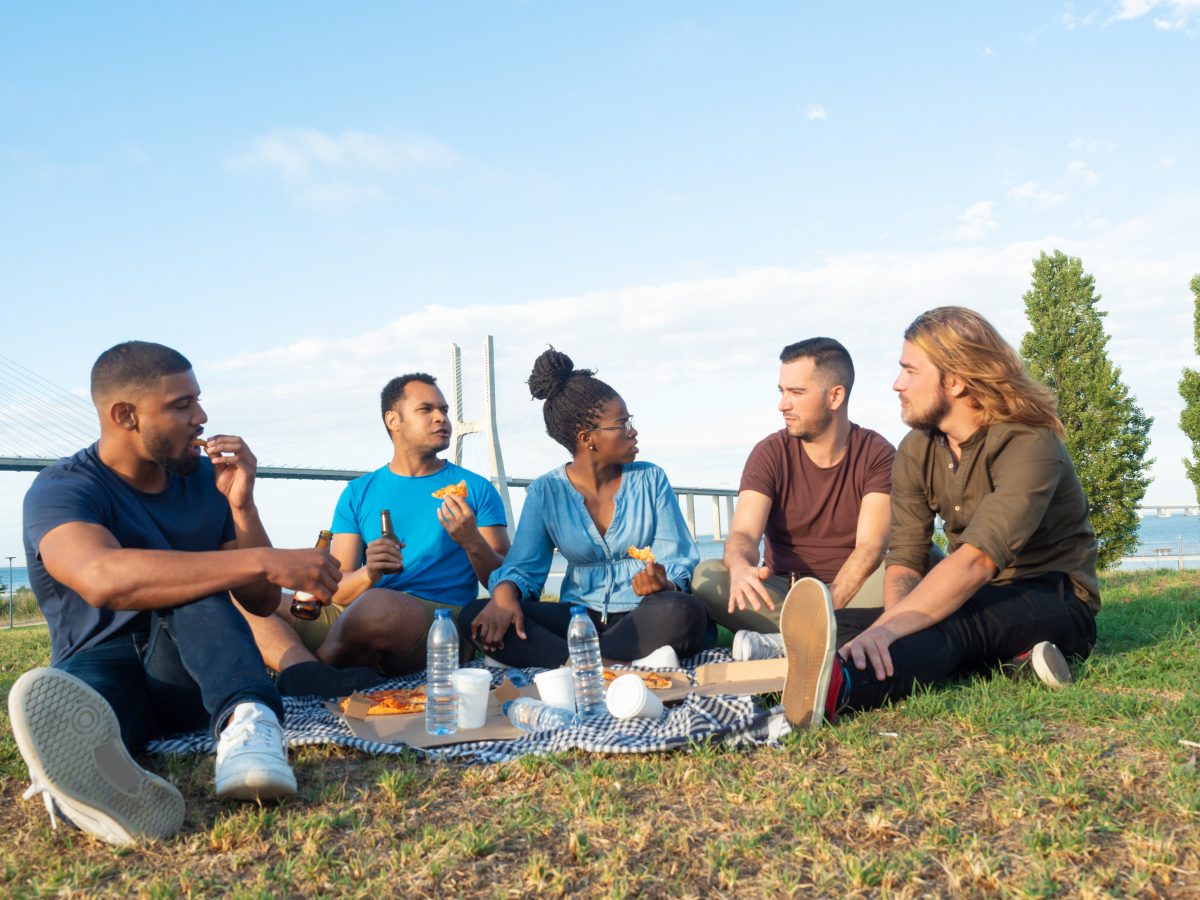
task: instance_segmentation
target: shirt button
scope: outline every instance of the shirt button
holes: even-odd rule
[[[950,463],[948,463],[948,468],[952,468],[951,469],[954,467],[954,463],[952,462]]]
[[[957,505],[954,508],[955,511],[960,511],[961,507]]]

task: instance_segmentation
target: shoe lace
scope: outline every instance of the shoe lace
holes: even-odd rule
[[[28,801],[36,795],[40,794],[50,818],[52,830],[57,831],[57,814],[52,794],[47,786],[38,781],[34,781],[22,795],[23,800]]]
[[[270,752],[277,754],[282,753],[283,741],[282,730],[272,717],[264,714],[262,710],[252,707],[249,712],[239,711],[221,733],[219,748],[221,755],[235,749]]]

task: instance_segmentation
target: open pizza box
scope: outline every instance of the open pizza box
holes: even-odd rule
[[[519,738],[525,734],[509,723],[503,712],[503,703],[521,696],[539,697],[535,685],[518,687],[506,676],[490,693],[486,720],[482,728],[459,731],[450,735],[431,735],[425,732],[425,714],[367,716],[372,701],[360,693],[352,695],[344,713],[337,702],[326,702],[326,708],[335,715],[342,716],[355,737],[381,743],[404,743],[415,748],[424,749],[454,744]],[[686,673],[679,671],[661,671],[657,673],[671,681],[670,687],[655,689],[654,693],[664,702],[683,700],[690,692],[707,695],[728,694],[739,696],[782,691],[787,661],[776,660],[709,664],[696,669],[696,685],[691,684]],[[613,669],[619,675],[638,670]]]

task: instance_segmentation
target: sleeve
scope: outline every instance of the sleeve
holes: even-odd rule
[[[516,585],[523,599],[536,601],[540,598],[552,561],[555,544],[549,533],[546,520],[547,514],[544,491],[536,481],[528,489],[512,545],[500,567],[493,571],[488,582],[489,593],[494,591],[497,585],[504,581],[510,581]]]
[[[680,591],[687,592],[690,588],[691,574],[699,562],[699,551],[683,516],[676,496],[664,471],[656,467],[653,471],[653,493],[656,528],[651,545],[656,560],[664,566],[666,577],[674,583]]]
[[[902,443],[894,458],[891,476],[891,521],[889,546],[884,566],[900,565],[924,575],[928,569],[928,557],[933,537],[934,513],[927,500],[921,456],[912,445],[913,432]]]
[[[774,502],[778,499],[780,462],[776,437],[772,435],[758,443],[751,452],[744,467],[738,491],[751,490],[768,496]]]
[[[1042,521],[1065,469],[1062,444],[1051,430],[1020,427],[1009,432],[991,460],[990,471],[993,491],[984,497],[972,514],[970,521],[959,540],[985,552],[1000,571],[1008,568]]]
[[[877,434],[873,434],[865,463],[865,473],[863,495],[871,493],[892,494],[892,469],[897,452],[888,441]]]
[[[354,488],[356,483],[350,482],[343,490],[336,505],[330,530],[335,534],[362,534],[357,515],[358,499]]]
[[[507,522],[503,502],[498,491],[489,480],[479,477],[478,482],[475,514],[477,527],[506,526]]]
[[[39,476],[26,494],[23,503],[24,532],[31,546],[37,548],[40,557],[40,544],[45,535],[61,525],[76,522],[100,525],[106,528],[111,527],[102,500],[96,496],[88,479],[66,471],[49,471]]]

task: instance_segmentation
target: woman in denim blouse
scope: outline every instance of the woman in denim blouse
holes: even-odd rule
[[[703,604],[686,592],[699,555],[664,472],[652,463],[636,462],[637,432],[622,397],[588,370],[575,370],[569,357],[550,348],[537,359],[528,383],[533,397],[543,400],[548,434],[572,453],[572,461],[537,478],[529,487],[512,548],[489,582],[491,599],[468,603],[457,618],[462,638],[504,664],[520,667],[558,667],[569,659],[566,638],[571,604],[586,605],[600,637],[601,654],[606,660],[628,662],[668,645],[682,658],[702,649],[708,622]],[[540,598],[556,547],[568,562],[559,603],[542,603]],[[629,547],[651,547],[656,562],[644,564],[628,556]]]

